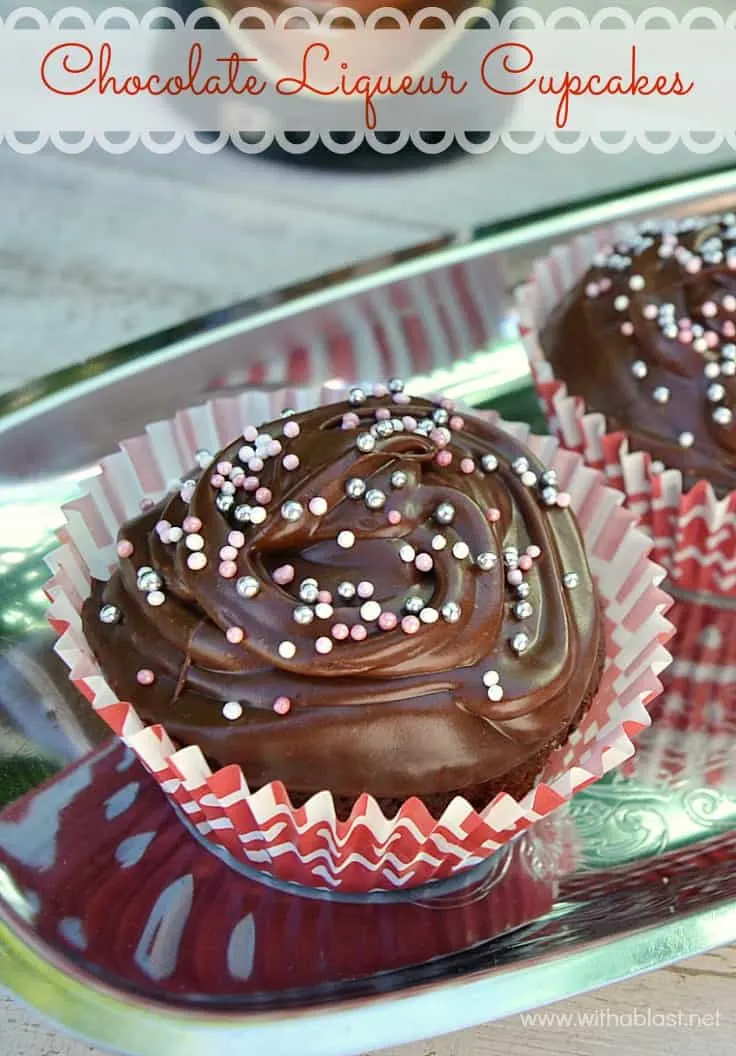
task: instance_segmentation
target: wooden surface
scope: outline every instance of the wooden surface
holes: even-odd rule
[[[380,1056],[561,1056],[662,1056],[732,1056],[736,1045],[736,949],[730,947],[575,999],[555,1004],[542,1011],[537,1025],[525,1024],[519,1016],[447,1036],[383,1051]],[[98,1056],[101,1051],[57,1033],[26,1010],[0,997],[0,1053],[7,1056]],[[632,1026],[636,1019],[648,1019],[652,1026]],[[658,1026],[663,1021],[682,1025]],[[246,1044],[241,1052],[249,1054]]]

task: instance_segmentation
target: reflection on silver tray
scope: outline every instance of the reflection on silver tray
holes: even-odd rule
[[[594,209],[421,255],[399,265],[273,303],[158,348],[147,357],[117,358],[53,394],[20,394],[0,422],[0,807],[0,980],[61,1023],[101,1044],[136,1053],[210,1053],[216,1046],[243,1045],[277,1054],[353,1053],[454,1029],[556,999],[736,938],[736,691],[729,673],[730,612],[704,599],[678,598],[671,616],[703,663],[679,656],[634,761],[575,798],[569,808],[469,875],[457,891],[420,891],[398,900],[327,900],[280,890],[234,871],[191,838],[145,773],[78,696],[51,650],[52,635],[46,626],[43,561],[74,480],[122,437],[216,390],[300,381],[299,341],[323,341],[322,382],[340,365],[363,377],[398,369],[404,351],[419,352],[427,370],[411,384],[415,390],[447,389],[474,402],[500,401],[505,417],[529,418],[537,414],[507,295],[541,246],[586,224],[673,207],[722,209],[736,185],[721,175]],[[386,362],[340,360],[340,336],[347,319],[386,341]]]

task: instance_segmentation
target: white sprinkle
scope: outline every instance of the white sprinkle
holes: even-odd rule
[[[440,551],[446,548],[447,544],[447,538],[439,533],[432,538],[431,545],[432,549],[436,551]]]
[[[294,643],[290,641],[282,641],[277,648],[280,656],[285,659],[290,659],[294,657],[296,653],[296,647]]]
[[[615,311],[624,311],[629,305],[629,300],[628,296],[622,294],[617,296],[614,300],[613,304]]]
[[[201,551],[204,547],[204,539],[200,534],[196,533],[188,534],[185,541],[186,548],[192,551]]]
[[[310,512],[315,516],[322,516],[327,512],[328,506],[326,499],[320,496],[316,496],[310,500],[308,508]]]
[[[694,435],[688,431],[684,431],[679,435],[678,440],[679,445],[684,448],[689,448],[693,445],[694,441]]]
[[[419,615],[420,621],[426,624],[433,624],[437,622],[439,618],[439,614],[438,610],[430,606],[427,606],[422,609]]]
[[[333,643],[331,639],[325,636],[321,636],[315,642],[315,651],[323,655],[330,653],[333,648]]]
[[[257,525],[262,524],[267,519],[267,512],[265,508],[260,506],[257,506],[252,508],[250,515],[251,524]]]
[[[360,613],[361,619],[367,622],[371,622],[377,620],[381,613],[381,607],[378,602],[371,600],[365,602],[360,609]]]
[[[522,484],[527,487],[533,487],[537,482],[537,477],[535,473],[531,470],[527,470],[521,475],[520,479]]]
[[[458,541],[453,545],[452,552],[453,556],[458,560],[462,560],[468,557],[470,552],[468,545],[463,541]]]
[[[333,607],[329,603],[321,602],[315,606],[315,614],[318,619],[329,619],[333,614]]]
[[[223,717],[231,721],[234,721],[241,717],[243,713],[242,705],[236,701],[229,701],[224,704],[222,708],[222,713]]]
[[[483,684],[487,687],[495,685],[499,683],[499,673],[495,670],[487,670],[482,677]]]
[[[339,532],[336,539],[338,546],[344,549],[349,549],[353,547],[355,542],[355,536],[353,532],[349,530],[344,530]]]
[[[504,693],[502,687],[499,685],[492,685],[487,690],[488,699],[493,702],[500,702],[503,698]]]
[[[399,551],[399,556],[402,561],[408,564],[413,563],[416,555],[414,548],[408,544],[404,544]]]
[[[153,607],[157,607],[163,604],[166,601],[164,593],[158,590],[147,593],[146,599],[147,603]]]

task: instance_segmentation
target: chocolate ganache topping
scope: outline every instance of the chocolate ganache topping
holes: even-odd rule
[[[597,687],[602,655],[600,611],[576,520],[555,477],[509,434],[479,418],[459,414],[450,402],[410,398],[395,379],[386,386],[351,390],[348,401],[285,416],[258,429],[251,427],[213,459],[200,452],[201,467],[175,493],[122,528],[118,543],[119,565],[108,583],[95,582],[83,614],[86,635],[116,694],[134,704],[144,721],[161,721],[176,744],[198,744],[213,765],[240,764],[252,788],[280,779],[295,801],[326,787],[344,801],[368,791],[384,804],[417,795],[438,806],[458,793],[481,798],[501,789],[520,795],[529,789],[551,749],[564,740]]]
[[[669,468],[681,469],[687,487],[702,478],[710,480],[720,495],[736,487],[736,427],[733,422],[736,379],[736,213],[721,216],[642,225],[635,238],[599,254],[587,274],[561,306],[542,335],[542,347],[557,377],[566,383],[570,394],[582,397],[589,409],[604,413],[610,428],[628,432],[632,448],[646,451]]]

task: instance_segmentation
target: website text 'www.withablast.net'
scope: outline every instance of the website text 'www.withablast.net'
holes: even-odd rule
[[[720,1010],[699,1012],[682,1009],[662,1011],[649,1007],[634,1008],[620,1011],[604,1007],[583,1011],[568,1012],[542,1011],[522,1013],[520,1017],[523,1026],[534,1028],[573,1028],[587,1030],[627,1029],[634,1028],[718,1028],[720,1024]]]

